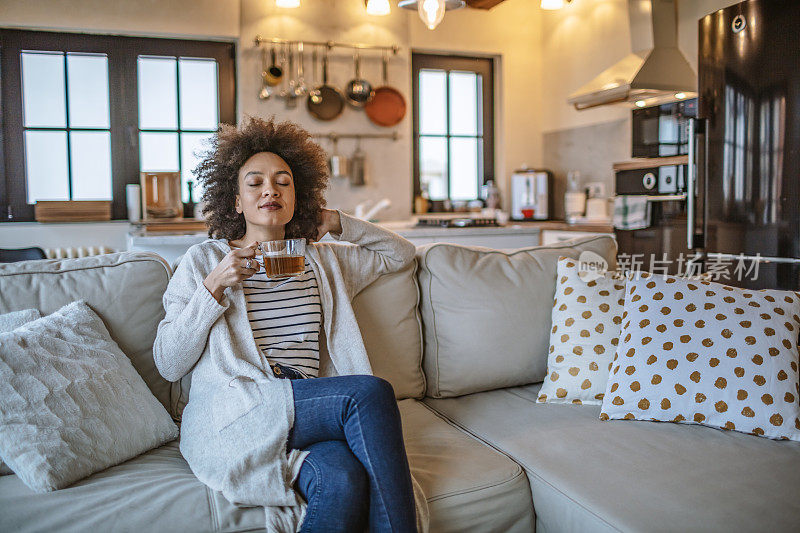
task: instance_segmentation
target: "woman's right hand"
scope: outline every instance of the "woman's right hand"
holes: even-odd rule
[[[226,287],[232,287],[253,276],[259,269],[259,264],[255,258],[258,242],[254,242],[245,247],[232,249],[218,264],[209,274],[204,281],[204,285],[207,289],[218,302],[222,301],[223,292]],[[247,268],[248,258],[252,268]]]

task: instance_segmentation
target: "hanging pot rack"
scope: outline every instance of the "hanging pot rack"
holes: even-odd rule
[[[395,56],[401,48],[397,45],[389,45],[389,46],[360,43],[350,43],[335,41],[320,41],[298,40],[293,40],[278,38],[267,38],[257,35],[254,40],[256,48],[264,44],[282,44],[297,45],[302,43],[305,46],[324,46],[329,49],[338,48],[347,48],[357,50],[378,50],[391,52]]]

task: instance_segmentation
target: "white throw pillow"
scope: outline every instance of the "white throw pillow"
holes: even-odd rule
[[[546,377],[538,395],[538,402],[585,404],[601,404],[606,388],[610,367],[619,339],[625,292],[625,279],[614,279],[613,273],[596,273],[589,277],[581,277],[578,262],[573,259],[562,257],[558,260],[556,292],[552,313],[552,325]]]
[[[0,333],[3,333],[11,331],[25,324],[41,317],[41,313],[36,309],[26,309],[0,315]],[[0,476],[6,475],[10,475],[14,473],[5,463],[0,460]]]
[[[628,279],[620,343],[614,361],[600,415],[601,420],[616,419],[656,420],[699,424],[780,439],[800,440],[800,412],[798,378],[798,331],[800,327],[800,295],[794,292],[771,290],[747,290],[704,281],[694,281],[668,276],[643,275],[640,279]]]
[[[65,487],[93,473],[127,460],[176,438],[178,431],[164,407],[153,395],[126,356],[111,338],[102,321],[82,300],[67,305],[52,314],[0,335],[0,455],[27,486],[38,493]]]

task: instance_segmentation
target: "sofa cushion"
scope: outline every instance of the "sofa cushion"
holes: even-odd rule
[[[419,293],[416,280],[417,264],[414,260],[413,264],[399,271],[382,276],[358,294],[353,301],[353,308],[374,374],[387,380],[392,384],[397,399],[412,398],[423,398],[425,390],[425,381],[422,369],[422,337],[421,322],[418,312]]]
[[[181,455],[176,440],[119,465],[100,472],[65,489],[43,494],[32,493],[16,476],[0,477],[0,520],[4,530],[20,532],[51,531],[82,533],[88,531],[132,531],[147,532],[170,531],[256,531],[264,529],[264,511],[260,508],[236,508],[219,493],[210,490],[196,478]]]
[[[0,446],[3,458],[28,487],[40,493],[63,488],[96,472],[130,459],[176,438],[178,430],[165,408],[152,394],[129,360],[110,337],[101,319],[82,301],[75,301],[51,314],[0,335]]]
[[[620,333],[621,341],[613,362],[600,419],[629,419],[670,421],[729,429],[777,439],[786,438],[800,442],[800,406],[798,402],[798,330],[800,326],[800,293],[774,290],[753,291],[706,281],[695,281],[673,276],[644,274],[628,279],[623,314],[625,322]]]
[[[577,262],[562,257],[558,262],[558,279],[552,313],[552,325],[546,377],[537,401],[550,403],[601,404],[606,388],[610,368],[619,340],[624,300],[625,278],[611,273],[592,273],[590,277],[582,278]]]
[[[591,251],[600,255],[615,269],[616,243],[610,236],[596,236],[555,245],[507,251],[440,243],[419,247],[417,253],[421,268],[418,275],[421,294],[420,308],[423,321],[424,349],[423,367],[426,375],[428,397],[448,397],[540,381],[545,377],[551,324],[551,312],[555,290],[557,260],[561,256],[578,258],[582,251]]]
[[[776,441],[704,427],[655,422],[599,421],[600,407],[535,403],[540,384],[486,392],[450,399],[424,399],[426,403],[455,423],[481,438],[511,457],[527,470],[531,484],[538,531],[792,531],[800,522],[800,444],[789,441]]]
[[[178,441],[173,441],[134,459],[96,474],[65,489],[45,494],[36,494],[23,485],[16,475],[0,477],[0,522],[4,530],[21,532],[38,531],[184,531],[203,532],[264,531],[264,512],[260,507],[238,508],[232,505],[218,492],[210,490],[193,475],[178,449]],[[431,515],[430,530],[443,533],[460,531],[487,532],[532,532],[534,518],[528,481],[522,469],[512,460],[457,428],[417,400],[407,399],[399,402],[406,448],[411,468],[427,497]]]
[[[157,254],[145,252],[124,252],[72,259],[42,260],[0,264],[0,314],[30,308],[38,309],[43,315],[49,314],[71,302],[82,299],[100,316],[113,339],[130,359],[134,367],[159,401],[170,411],[171,384],[158,373],[153,360],[152,349],[158,325],[164,315],[162,297],[168,283],[170,272],[165,262]]]
[[[522,469],[509,458],[457,428],[417,399],[407,399],[399,402],[405,445],[411,469],[427,498],[430,512],[430,531],[439,533],[456,532],[528,532],[533,531],[534,518],[528,481]]]

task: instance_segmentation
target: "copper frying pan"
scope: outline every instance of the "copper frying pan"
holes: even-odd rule
[[[375,90],[373,99],[365,105],[365,111],[369,119],[377,125],[385,127],[390,127],[395,125],[402,121],[406,113],[406,101],[402,94],[396,89],[388,85],[387,81],[388,61],[388,57],[384,53],[383,60],[383,85]]]

